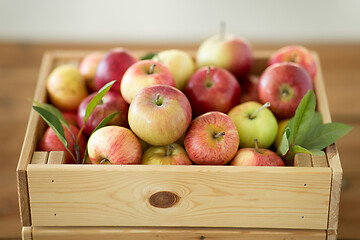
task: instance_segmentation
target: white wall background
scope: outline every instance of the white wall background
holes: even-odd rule
[[[247,38],[251,41],[258,42],[319,42],[323,43],[344,42],[351,43],[360,41],[360,0],[303,0],[299,1],[283,0],[256,0],[252,1],[238,0],[137,0],[87,0],[0,0],[0,41],[61,42],[74,42],[103,43],[110,42],[141,43],[148,42],[152,43],[179,42],[185,43],[198,42],[219,31],[219,21],[226,21],[227,31]]]

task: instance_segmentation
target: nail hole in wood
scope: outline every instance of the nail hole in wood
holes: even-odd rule
[[[179,199],[179,196],[174,193],[167,191],[159,191],[161,192],[154,193],[154,194],[150,196],[149,201],[150,204],[155,207],[162,208],[167,208],[171,207],[177,203]]]
[[[304,219],[304,216],[302,216],[302,219]]]
[[[55,214],[54,212],[54,216],[57,216],[56,212]]]
[[[53,183],[54,183],[54,180],[50,181]]]
[[[308,184],[304,184],[305,188],[307,185]]]

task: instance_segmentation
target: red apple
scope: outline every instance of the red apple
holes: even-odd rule
[[[76,112],[66,111],[67,112],[62,112],[62,114],[65,119],[67,123],[75,126],[78,127],[77,120],[77,114]]]
[[[109,51],[101,60],[96,70],[95,76],[94,78],[96,89],[99,90],[106,84],[114,80],[117,80],[113,86],[111,87],[111,91],[114,91],[118,92],[120,88],[120,83],[122,79],[123,75],[128,68],[138,60],[130,53],[126,50],[122,48],[116,48]]]
[[[243,148],[238,151],[233,159],[230,163],[231,165],[236,166],[284,166],[284,163],[281,157],[274,152],[268,149],[260,148],[259,149],[255,143],[256,148]]]
[[[50,128],[47,128],[39,144],[38,149],[40,151],[64,151],[65,153],[65,157],[66,163],[75,163],[74,160],[68,152],[63,144],[58,138],[55,132],[49,127]],[[74,142],[75,144],[74,138],[76,138],[79,132],[78,128],[72,125],[70,125],[70,129],[71,133],[64,127],[65,138],[68,144],[68,148],[72,153],[76,158],[76,154],[74,150]],[[82,161],[83,157],[86,147],[86,138],[81,134],[78,144],[80,149],[80,159],[78,160]]]
[[[268,65],[271,65],[275,63],[284,62],[291,62],[299,64],[302,67],[306,70],[312,79],[314,81],[317,71],[317,67],[316,62],[313,56],[309,50],[302,46],[296,45],[290,45],[292,46],[287,46],[282,48],[277,51],[271,56],[269,60]]]
[[[104,54],[100,52],[94,52],[87,54],[81,61],[78,68],[80,73],[84,78],[89,91],[92,92],[96,91],[96,89],[94,79],[97,67],[102,58],[103,58]]]
[[[138,164],[141,162],[141,158],[142,154],[141,145],[137,137],[133,133],[132,131],[126,128],[118,126],[106,126],[94,132],[89,139],[88,144],[88,152],[90,159],[93,164],[101,164],[105,163],[116,164]]]
[[[227,34],[220,34],[212,37],[203,42],[200,46],[197,52],[196,62],[199,67],[210,66],[214,66],[226,69],[232,73],[239,78],[243,77],[247,75],[251,69],[253,62],[252,50],[248,41],[242,38]]]
[[[239,144],[239,137],[236,126],[229,116],[220,112],[209,112],[202,115],[193,120],[185,136],[184,142],[185,148],[191,160],[197,164],[216,165],[223,165],[229,162],[233,158],[237,151]]]
[[[227,70],[216,67],[204,67],[194,73],[188,82],[184,91],[191,104],[194,116],[198,116],[204,113],[212,111],[218,111],[226,113],[234,106],[240,102],[241,90],[240,85],[235,77],[229,72]]]
[[[166,146],[153,146],[146,150],[143,155],[142,158],[141,164],[146,165],[192,165],[192,163],[183,147],[178,144],[174,143]]]
[[[150,60],[144,60],[136,63],[131,66],[125,73],[121,82],[121,93],[125,101],[130,104],[138,92],[144,88],[153,85],[169,85],[175,87],[175,82],[172,74],[166,66],[161,63]]]
[[[280,118],[289,118],[294,115],[298,105],[308,90],[313,89],[312,81],[308,73],[301,67],[298,64],[285,62],[271,65],[262,74],[259,81],[258,92],[260,103],[270,102],[270,108],[275,115]]]
[[[192,117],[191,105],[185,95],[179,90],[174,87],[163,85],[153,85],[155,86],[146,87],[137,94],[130,105],[128,118],[130,127],[136,135],[149,144],[159,146],[167,145],[176,142],[185,133],[191,121]]]
[[[93,111],[87,120],[83,131],[88,137],[102,120],[111,114],[116,113],[114,112],[119,112],[109,123],[108,125],[116,125],[126,127],[128,127],[128,111],[129,105],[125,102],[120,93],[111,91],[106,93],[106,94],[94,109]],[[92,99],[94,98],[97,92],[92,94],[85,98],[79,106],[77,117],[77,122],[80,128],[83,126],[83,122],[85,115],[87,106]]]
[[[254,75],[250,75],[241,81],[241,91],[242,89],[241,99],[240,103],[243,103],[251,101],[259,102],[258,95],[258,87],[259,77]]]

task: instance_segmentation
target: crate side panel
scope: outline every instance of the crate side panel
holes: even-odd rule
[[[78,166],[72,165],[43,166],[29,165],[28,171],[30,198],[33,226],[185,226],[208,227],[245,227],[270,228],[326,229],[327,225],[331,173],[329,168],[305,168],[247,167],[185,166],[163,166]],[[175,194],[178,200],[171,207],[163,208],[153,206],[149,200],[154,194],[165,191]]]
[[[98,240],[96,239],[108,240],[112,239],[123,240],[163,239],[180,240],[200,239],[229,240],[236,240],[240,239],[247,240],[259,240],[263,239],[276,240],[290,239],[295,240],[326,240],[326,235],[325,230],[276,230],[254,229],[240,229],[228,228],[222,229],[200,228],[159,228],[149,227],[145,228],[127,227],[95,227],[91,228],[87,227],[34,227],[33,232],[34,240],[46,240],[50,239],[59,240],[69,240],[74,239],[83,240]]]

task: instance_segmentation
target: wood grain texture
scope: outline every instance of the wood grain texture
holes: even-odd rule
[[[39,137],[40,133],[43,131],[44,125],[43,121],[39,121],[40,117],[33,109],[31,112],[26,131],[24,141],[19,160],[16,172],[17,172],[17,180],[18,194],[20,213],[21,221],[23,226],[31,226],[31,220],[29,206],[28,186],[27,181],[27,174],[26,169],[28,164],[30,163],[33,152],[36,147]],[[44,102],[46,98],[46,90],[45,85],[46,79],[51,69],[52,63],[51,55],[52,54],[48,53],[44,55],[37,85],[35,92],[34,100],[40,102]]]
[[[303,168],[277,167],[255,167],[203,166],[146,166],[142,165],[128,166],[116,166],[66,165],[49,165],[43,166],[29,165],[28,169],[30,200],[33,226],[173,226],[240,227],[326,229],[327,224],[331,171],[327,168],[308,168],[304,172]],[[151,206],[148,201],[150,196],[158,191],[167,191],[175,193],[179,197],[179,201],[170,208],[156,208]]]
[[[312,166],[315,167],[329,167],[328,164],[328,163],[325,153],[323,156],[311,155]]]
[[[310,167],[314,166],[312,164],[311,155],[306,153],[297,153],[294,157],[294,166],[297,167]]]
[[[61,151],[51,151],[49,155],[48,162],[47,164],[64,164],[65,162],[65,152]]]
[[[80,240],[96,240],[100,239],[105,240],[142,240],[146,239],[153,240],[167,239],[176,240],[205,240],[209,239],[218,240],[236,240],[240,239],[247,240],[261,240],[265,239],[274,240],[282,240],[286,239],[297,240],[326,240],[326,232],[323,230],[285,230],[247,229],[225,228],[221,229],[215,228],[186,228],[182,227],[176,228],[161,228],[147,227],[143,228],[129,227],[96,227],[92,228],[86,227],[33,227],[33,240],[71,240],[75,239]]]
[[[332,172],[332,179],[330,199],[330,205],[329,214],[328,229],[331,230],[337,230],[338,226],[339,210],[340,198],[342,181],[343,173],[340,161],[339,154],[337,149],[336,144],[333,144],[328,147],[327,148],[327,155],[330,168],[331,166]]]
[[[23,227],[22,230],[22,240],[33,240],[32,235],[32,227]]]
[[[34,154],[33,155],[31,160],[31,164],[46,164],[48,159],[48,154],[49,156],[48,152],[44,151],[36,151],[32,153]]]

